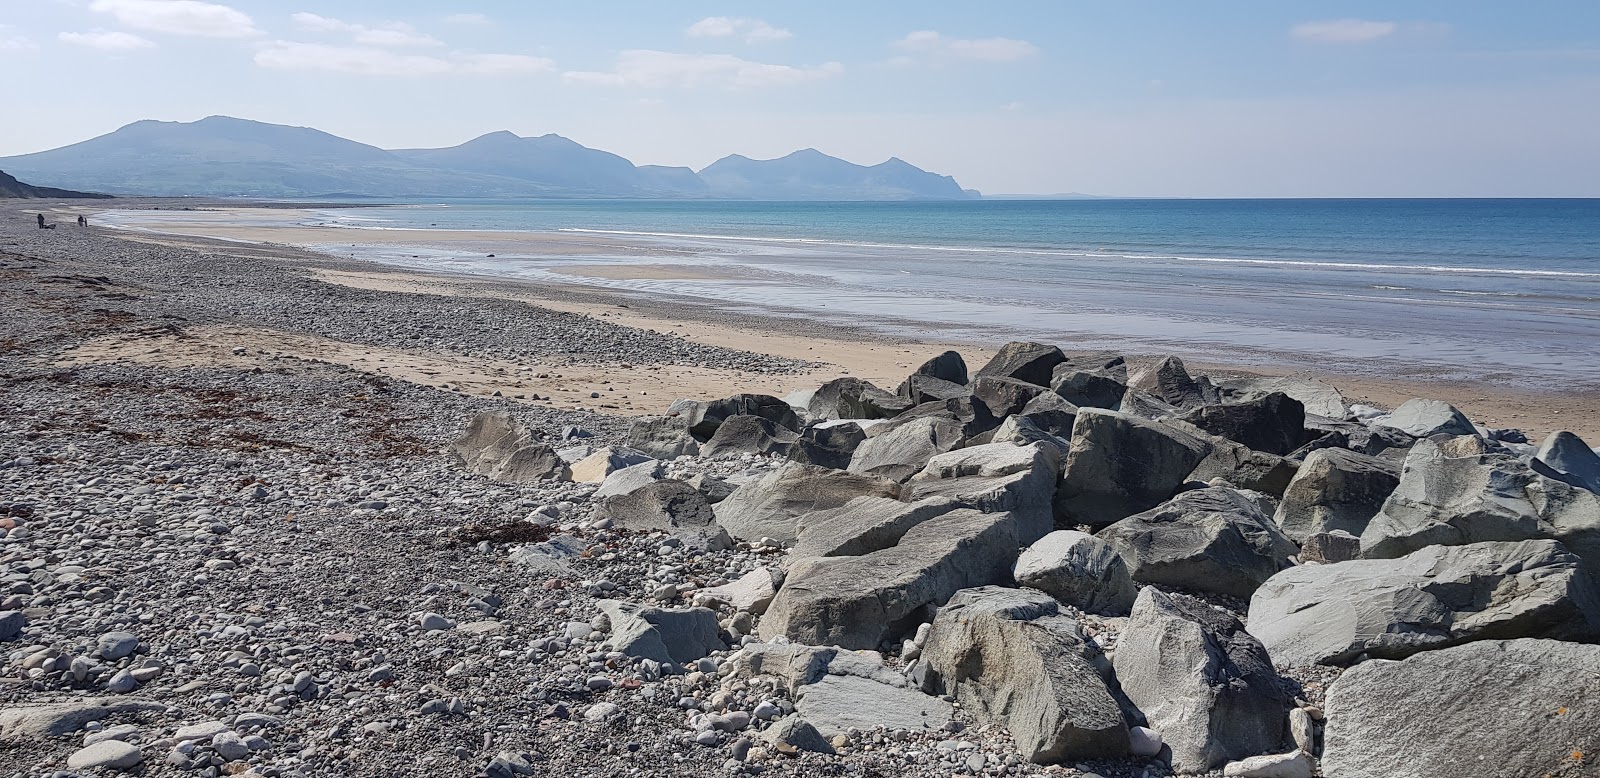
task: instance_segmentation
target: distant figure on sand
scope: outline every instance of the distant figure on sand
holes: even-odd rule
[[[38,228],[42,229],[46,227],[45,218],[42,213],[36,214]]]
[[[87,227],[88,223],[86,217],[82,215],[77,216],[77,222],[78,226],[83,227]]]

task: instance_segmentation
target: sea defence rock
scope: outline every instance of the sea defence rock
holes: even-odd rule
[[[1347,413],[1347,402],[1338,389],[1329,384],[1315,379],[1299,377],[1249,377],[1221,381],[1216,387],[1223,402],[1234,403],[1259,399],[1275,392],[1280,392],[1301,403],[1306,414],[1337,420],[1344,419]]]
[[[1201,406],[1183,416],[1184,420],[1212,434],[1243,444],[1254,450],[1283,456],[1300,447],[1305,441],[1305,414],[1302,404],[1279,391],[1260,398],[1236,403]]]
[[[453,444],[452,451],[467,470],[500,482],[517,483],[568,478],[568,467],[549,446],[539,443],[533,430],[503,411],[491,411],[478,414],[469,423],[463,436]]]
[[[1312,534],[1341,530],[1359,537],[1399,484],[1399,468],[1385,460],[1340,448],[1326,448],[1310,452],[1282,493],[1282,498],[1274,519],[1290,540],[1303,545]]]
[[[77,700],[66,702],[24,705],[0,710],[0,740],[18,743],[37,742],[45,738],[61,737],[78,732],[87,723],[93,721],[105,721],[114,717],[163,711],[167,706],[151,700],[131,698],[107,699],[101,698]]]
[[[1361,537],[1362,557],[1391,559],[1431,545],[1459,545],[1478,542],[1547,538],[1561,541],[1574,554],[1600,565],[1600,495],[1539,475],[1514,455],[1486,452],[1476,437],[1465,436],[1441,441],[1419,440],[1406,458],[1399,484],[1379,512],[1368,524]]]
[[[966,395],[945,400],[933,401],[920,404],[901,414],[894,419],[883,423],[884,428],[875,434],[881,434],[889,429],[923,418],[938,418],[958,422],[962,427],[962,434],[970,440],[996,428],[1001,423],[982,400],[970,395]]]
[[[1006,418],[997,429],[987,436],[987,443],[1005,443],[1017,446],[1025,446],[1035,443],[1043,443],[1054,449],[1059,457],[1063,459],[1071,449],[1067,439],[1058,436],[1042,428],[1026,415],[1013,415]]]
[[[767,641],[781,635],[799,643],[871,650],[929,617],[928,607],[940,605],[961,588],[1008,583],[1019,545],[1015,518],[1007,513],[991,514],[962,508],[925,521],[911,528],[895,546],[860,556],[805,559],[792,564],[783,586],[760,624],[760,633]]]
[[[881,477],[896,481],[905,481],[920,471],[933,456],[950,450],[964,440],[962,425],[958,422],[941,418],[932,417],[915,419],[873,436],[862,442],[856,449],[847,468],[850,472]]]
[[[874,419],[891,418],[911,408],[913,404],[909,399],[887,392],[864,380],[851,377],[843,377],[825,383],[813,395],[807,407],[809,415],[815,419]]]
[[[1009,513],[1016,519],[1018,543],[1031,544],[1055,528],[1051,505],[1060,470],[1060,457],[1054,447],[1038,443],[1018,447],[1009,443],[995,443],[954,450],[931,458],[926,467],[906,484],[908,500],[948,498],[965,507],[989,513]]]
[[[858,556],[893,547],[912,527],[962,506],[950,498],[936,497],[910,502],[881,497],[858,497],[838,508],[806,513],[798,518],[798,538],[792,558],[844,556]]]
[[[662,478],[665,471],[664,463],[657,460],[651,460],[618,470],[607,475],[593,495],[597,500],[616,495],[625,494]]]
[[[1338,778],[1436,778],[1449,775],[1579,776],[1592,774],[1594,754],[1600,751],[1600,647],[1551,640],[1521,639],[1483,641],[1417,655],[1401,661],[1367,661],[1346,672],[1328,688],[1323,773]]]
[[[797,714],[816,726],[822,734],[831,737],[855,729],[867,732],[881,726],[889,730],[904,729],[916,732],[940,729],[953,718],[953,708],[948,702],[922,693],[911,685],[903,672],[886,666],[876,652],[855,652],[835,647],[757,643],[746,646],[730,658],[733,676],[746,679],[761,676],[776,678],[795,700]]]
[[[868,438],[861,425],[853,422],[834,421],[810,425],[802,430],[798,439],[790,450],[789,457],[792,461],[835,469],[846,469],[858,446]]]
[[[1074,619],[1061,614],[1056,601],[1042,592],[989,586],[958,591],[939,612],[927,636],[921,659],[927,667],[922,688],[931,694],[950,694],[981,723],[998,725],[1010,732],[1023,756],[1036,763],[1126,756],[1129,746],[1128,728],[1118,703],[1090,659],[1095,654]]]
[[[623,447],[605,447],[570,465],[571,480],[580,483],[601,483],[613,472],[650,461],[651,457],[643,452]]]
[[[691,484],[679,480],[663,479],[648,482],[622,493],[609,495],[599,500],[595,510],[597,517],[611,520],[619,528],[635,530],[668,530],[693,527],[708,527],[716,521],[713,509],[703,494]]]
[[[1093,407],[1114,410],[1118,409],[1127,387],[1124,382],[1102,372],[1072,369],[1064,371],[1058,368],[1052,379],[1051,388],[1054,393],[1078,407]]]
[[[739,394],[728,398],[708,402],[682,401],[673,404],[672,409],[677,409],[688,425],[688,432],[699,441],[708,441],[713,437],[724,421],[737,416],[757,416],[793,432],[798,432],[802,425],[793,408],[781,399],[767,395],[755,394]]]
[[[974,379],[987,376],[1015,379],[1043,387],[1050,385],[1054,367],[1068,360],[1058,347],[1039,343],[1018,341],[1007,343],[975,374]]]
[[[681,416],[656,416],[637,419],[631,424],[625,441],[627,446],[658,459],[670,460],[680,456],[694,456],[699,454],[701,444],[689,434],[689,420]]]
[[[1559,431],[1551,434],[1544,440],[1535,455],[1535,459],[1553,472],[1543,474],[1595,492],[1600,492],[1600,457],[1578,436],[1566,431]]]
[[[1105,526],[1134,514],[1149,509],[1171,497],[1208,453],[1207,445],[1164,425],[1122,413],[1082,407],[1078,413],[1063,476],[1054,501],[1057,523],[1067,528],[1074,525]]]
[[[651,659],[660,662],[687,663],[706,656],[713,651],[724,650],[728,647],[721,641],[715,612],[706,608],[673,609],[647,606],[616,600],[600,600],[595,604],[609,618],[611,634],[604,644],[628,656]]]
[[[1390,413],[1380,416],[1373,420],[1373,426],[1394,429],[1416,438],[1424,438],[1441,434],[1455,436],[1476,434],[1476,428],[1467,417],[1452,405],[1439,400],[1413,399],[1407,401]]]
[[[906,398],[916,404],[953,399],[970,395],[973,391],[963,383],[959,384],[931,376],[923,375],[912,375],[897,388],[897,395]]]
[[[788,456],[799,438],[799,434],[766,418],[752,415],[735,415],[722,420],[716,431],[702,447],[701,455],[713,458],[728,458],[748,454]]]
[[[1295,567],[1278,574],[1261,586],[1252,597],[1247,621],[1250,629],[1279,665],[1346,664],[1362,655],[1392,659],[1484,638],[1527,637],[1586,640],[1600,636],[1600,596],[1577,558],[1555,541],[1538,540],[1429,547],[1397,559],[1367,560]]]
[[[1007,377],[979,375],[971,384],[972,395],[981,400],[997,418],[1003,418],[1020,412],[1034,398],[1049,391],[1045,386]]]
[[[958,352],[951,350],[943,353],[926,361],[913,372],[913,376],[927,376],[958,385],[964,385],[969,382],[967,366],[963,358]]]
[[[1016,415],[1033,423],[1041,429],[1065,440],[1070,438],[1075,423],[1078,407],[1054,392],[1045,392],[1034,398]]]
[[[1096,537],[1073,530],[1056,530],[1022,551],[1013,569],[1013,575],[1018,585],[1040,590],[1061,601],[1089,613],[1126,615],[1135,601],[1137,590],[1124,560],[1111,545]]]
[[[1185,410],[1220,402],[1220,395],[1208,380],[1192,378],[1186,369],[1182,360],[1175,356],[1168,356],[1157,363],[1131,376],[1127,384],[1129,388],[1146,393],[1171,406]]]
[[[1260,492],[1274,496],[1281,496],[1296,473],[1298,465],[1288,458],[1255,450],[1235,441],[1215,435],[1180,419],[1166,418],[1159,422],[1203,443],[1209,451],[1185,480],[1208,483],[1217,478],[1237,488]]]
[[[789,463],[740,486],[713,508],[716,519],[733,537],[753,541],[766,536],[791,545],[798,537],[798,516],[812,511],[839,507],[857,497],[868,496],[899,498],[901,486],[887,479],[842,472],[812,465]]]
[[[1260,585],[1291,564],[1290,558],[1300,551],[1263,512],[1254,498],[1230,488],[1215,487],[1185,492],[1151,510],[1123,519],[1102,530],[1096,537],[1112,546],[1126,563],[1133,579],[1142,583],[1160,584],[1247,598]]]
[[[694,604],[703,607],[726,605],[737,611],[743,611],[758,615],[763,614],[769,606],[782,579],[768,567],[758,567],[734,581],[720,586],[697,590],[694,595]]]
[[[1152,587],[1143,588],[1118,641],[1113,664],[1123,691],[1171,749],[1171,767],[1179,773],[1203,772],[1233,760],[1280,750],[1285,738],[1290,701],[1266,651],[1234,617],[1199,600],[1181,595],[1168,595]]]

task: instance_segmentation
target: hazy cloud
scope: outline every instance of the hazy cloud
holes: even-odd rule
[[[285,41],[275,41],[260,48],[253,59],[261,67],[282,70],[323,71],[372,76],[419,76],[453,74],[486,75],[504,75],[550,71],[554,69],[554,63],[549,59],[513,54],[466,54],[454,53],[447,56],[436,56],[402,53],[376,47],[331,45]]]
[[[234,38],[249,37],[261,34],[249,16],[229,6],[193,0],[94,0],[90,5],[91,10],[113,16],[119,23],[135,29],[180,35],[221,38]]]
[[[792,34],[789,30],[775,27],[760,19],[719,16],[705,18],[687,28],[686,33],[692,37],[722,38],[729,37],[741,37],[748,43],[755,43],[780,40],[791,38]]]
[[[650,88],[707,86],[738,89],[788,85],[830,78],[843,72],[843,66],[836,62],[801,67],[756,62],[725,54],[689,54],[649,50],[629,50],[621,53],[614,69],[602,72],[582,71],[567,72],[563,76],[570,82],[596,85],[645,87]]]
[[[1344,44],[1369,42],[1393,35],[1401,28],[1396,22],[1355,19],[1332,20],[1308,22],[1296,25],[1290,29],[1290,35],[1295,38],[1314,42]]]
[[[970,39],[948,38],[936,31],[923,30],[913,32],[892,44],[896,48],[918,54],[973,60],[996,62],[1016,61],[1034,56],[1038,53],[1038,48],[1027,41],[1001,37]],[[907,64],[906,58],[895,58],[895,64]]]
[[[10,25],[0,24],[0,52],[19,52],[36,50],[39,46],[29,38],[12,32],[15,28]]]
[[[442,42],[431,36],[418,32],[411,26],[402,22],[386,22],[376,26],[361,25],[305,12],[292,14],[291,19],[302,29],[314,32],[336,32],[351,34],[356,43],[379,46],[443,46]]]
[[[154,48],[156,44],[142,37],[121,31],[105,31],[97,30],[88,33],[68,32],[59,33],[58,39],[64,42],[108,52],[126,52],[144,49]]]
[[[469,25],[486,25],[491,24],[491,20],[487,15],[480,13],[458,13],[445,16],[444,21],[454,24]]]

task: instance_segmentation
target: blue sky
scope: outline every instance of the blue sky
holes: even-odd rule
[[[894,155],[991,193],[1075,191],[1114,195],[1209,196],[1600,196],[1600,2],[1579,2],[1004,2],[530,2],[91,0],[0,0],[0,101],[17,120],[0,125],[0,155],[37,151],[98,135],[137,119],[191,120],[215,113],[312,127],[383,147],[448,146],[500,128],[531,136],[552,131],[643,163],[703,166],[730,152],[766,158],[809,146],[868,165]]]

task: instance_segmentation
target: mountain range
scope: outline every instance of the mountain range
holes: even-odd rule
[[[507,131],[493,132],[449,148],[386,150],[312,129],[215,116],[192,122],[138,121],[102,136],[52,150],[0,159],[0,167],[24,178],[62,186],[125,195],[192,196],[306,197],[673,198],[776,200],[942,200],[978,198],[977,192],[962,189],[953,178],[930,173],[897,158],[865,167],[808,148],[771,161],[730,155],[697,172],[687,167],[637,166],[622,156],[587,147],[557,134],[523,138]]]
[[[34,199],[38,198],[83,199],[109,199],[111,195],[95,193],[81,192],[49,187],[34,186],[20,181],[13,176],[0,170],[0,198],[13,198]]]

